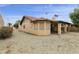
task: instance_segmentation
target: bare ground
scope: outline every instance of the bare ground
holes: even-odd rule
[[[57,53],[55,54],[62,53],[79,53],[79,33],[75,32],[70,32],[60,35],[53,34],[48,36],[37,36],[25,33],[21,32],[18,32],[16,29],[13,33],[13,36],[12,37],[5,40],[0,40],[0,53],[12,53],[10,54],[15,53],[15,54],[22,53],[32,53],[37,54],[38,52],[38,54],[42,53],[43,54],[48,54],[46,53],[50,54],[54,53],[52,54]]]

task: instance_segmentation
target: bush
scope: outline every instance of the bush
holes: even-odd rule
[[[9,27],[3,27],[0,31],[0,39],[3,39],[8,38],[12,36],[13,28]]]

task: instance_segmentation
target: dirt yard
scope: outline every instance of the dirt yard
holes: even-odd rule
[[[53,34],[48,36],[37,36],[25,33],[16,31],[14,31],[13,36],[11,38],[4,40],[0,40],[0,53],[12,53],[10,54],[15,53],[15,54],[22,53],[28,53],[41,54],[39,53],[45,54],[46,52],[46,54],[50,53],[48,54],[57,53],[55,54],[62,53],[79,53],[79,33],[71,32],[60,35]]]

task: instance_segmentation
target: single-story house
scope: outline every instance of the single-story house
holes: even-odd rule
[[[32,34],[41,35],[49,35],[53,33],[57,33],[60,34],[64,32],[66,32],[70,30],[71,24],[66,22],[60,21],[50,20],[46,18],[41,18],[43,17],[39,18],[28,16],[23,16],[23,17],[19,25],[19,30],[22,31],[27,32]]]
[[[0,29],[4,26],[4,22],[2,16],[0,14]]]

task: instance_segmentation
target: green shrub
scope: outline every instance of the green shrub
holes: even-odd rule
[[[0,31],[0,39],[3,39],[8,38],[12,36],[13,28],[9,27],[3,27]]]

